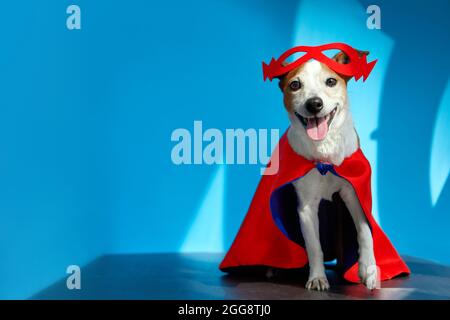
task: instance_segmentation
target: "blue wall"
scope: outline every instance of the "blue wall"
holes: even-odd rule
[[[65,275],[65,268],[70,264],[84,265],[103,253],[226,250],[240,225],[259,179],[259,165],[210,166],[206,165],[176,166],[171,163],[171,132],[178,127],[192,129],[194,120],[202,120],[204,128],[286,128],[288,124],[281,102],[281,95],[276,83],[262,83],[261,63],[296,44],[316,44],[334,41],[343,41],[371,52],[371,57],[381,59],[366,83],[352,83],[349,89],[353,109],[364,148],[374,167],[375,208],[381,224],[401,252],[450,264],[449,242],[444,233],[450,225],[450,188],[447,176],[450,169],[449,143],[440,137],[449,135],[450,100],[449,75],[449,22],[444,15],[450,8],[449,1],[432,1],[428,7],[400,1],[378,1],[382,11],[382,30],[369,30],[365,27],[367,2],[354,0],[322,7],[312,0],[276,2],[244,1],[151,2],[147,1],[110,2],[104,1],[75,1],[82,9],[82,30],[68,31],[65,25],[67,1],[19,1],[2,6],[0,21],[0,138],[0,298],[26,298]],[[212,246],[201,246],[215,234],[219,240]]]
[[[22,298],[27,297],[64,275],[68,264],[85,264],[110,248],[112,197],[111,181],[115,174],[111,169],[110,152],[111,138],[108,126],[111,113],[104,101],[104,96],[110,89],[99,69],[92,71],[93,61],[89,50],[91,39],[87,39],[80,33],[68,33],[65,29],[65,4],[28,1],[2,6],[0,21],[1,46],[0,57],[0,266],[0,298]]]

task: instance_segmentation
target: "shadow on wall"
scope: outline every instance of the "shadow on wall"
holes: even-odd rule
[[[122,253],[176,251],[182,246],[198,213],[208,216],[208,206],[202,204],[209,185],[219,166],[175,166],[171,161],[171,132],[178,127],[192,129],[194,120],[202,120],[205,128],[286,128],[288,124],[277,83],[262,82],[261,62],[278,55],[292,45],[298,1],[282,2],[241,1],[155,2],[136,0],[121,5],[104,0],[94,1],[78,0],[85,14],[82,30],[70,32],[65,28],[65,4],[51,5],[22,1],[5,6],[0,23],[4,48],[1,52],[1,129],[0,229],[0,298],[24,298],[64,275],[68,264],[84,264],[104,253]],[[449,22],[445,15],[449,10],[448,1],[442,0],[420,6],[414,2],[382,1],[382,30],[395,41],[384,82],[378,128],[378,193],[382,224],[401,252],[447,262],[450,256],[446,234],[450,222],[449,181],[445,182],[434,206],[431,200],[429,179],[432,136],[435,125],[439,107],[449,75]],[[225,198],[220,194],[215,199],[224,202],[223,224],[225,248],[231,242],[244,216],[260,177],[259,166],[228,166],[221,181],[226,181]]]
[[[65,275],[67,266],[73,264],[82,265],[94,259],[109,249],[111,224],[112,169],[110,165],[109,141],[110,131],[106,124],[109,120],[110,113],[103,99],[108,86],[108,79],[93,63],[92,53],[89,49],[91,38],[84,33],[69,33],[65,26],[66,2],[20,1],[3,3],[0,15],[0,38],[3,46],[0,55],[0,137],[0,298],[26,298],[43,287]]]
[[[450,158],[450,122],[436,129],[437,116],[448,118],[450,100],[443,100],[450,73],[450,21],[447,16],[450,11],[450,2],[443,0],[436,0],[424,5],[414,1],[383,1],[380,5],[382,9],[382,31],[394,39],[395,43],[385,78],[381,103],[379,128],[375,136],[378,141],[378,187],[379,205],[383,227],[400,252],[444,262],[450,264],[450,249],[448,235],[448,228],[450,224],[450,185],[448,177],[448,169]],[[433,189],[430,183],[435,183],[436,177],[430,177],[431,166],[437,166],[437,170],[432,171],[431,175],[440,175],[442,190]],[[440,163],[430,163],[430,155],[432,148],[436,150]],[[433,139],[433,132],[436,130],[436,134],[445,135],[446,139]],[[435,193],[440,191],[440,196],[434,195],[436,203],[432,202],[432,189]],[[435,141],[446,141],[441,145],[431,145]],[[366,7],[370,1],[362,1]],[[444,109],[438,113],[439,106]]]
[[[217,167],[209,166],[175,166],[171,161],[171,132],[177,128],[192,128],[194,120],[202,120],[206,128],[285,128],[286,121],[279,105],[279,89],[262,83],[261,60],[284,49],[289,40],[296,1],[287,1],[282,5],[257,1],[185,1],[165,2],[134,0],[126,3],[105,1],[77,1],[82,13],[82,30],[68,31],[65,24],[67,3],[49,4],[22,0],[4,6],[0,20],[4,50],[0,53],[2,68],[1,148],[0,259],[0,298],[25,298],[55,280],[65,276],[66,267],[71,264],[83,265],[102,254],[110,252],[140,252],[177,251],[183,243],[198,212],[208,185]],[[228,232],[225,238],[229,241],[244,214],[259,176],[259,165],[251,172],[244,167],[227,167],[227,213],[224,223]]]
[[[182,250],[207,250],[212,247],[206,243],[215,228],[204,229],[202,217],[215,216],[221,230],[215,236],[224,235],[215,248],[220,248],[222,242],[226,246],[230,243],[246,211],[259,178],[259,166],[229,165],[226,169],[226,194],[215,198],[225,198],[225,207],[218,203],[209,207],[201,204],[210,202],[206,196],[211,194],[208,188],[219,169],[217,165],[175,165],[170,161],[171,150],[175,143],[170,141],[172,130],[184,127],[192,132],[194,120],[203,120],[203,129],[218,128],[223,132],[227,128],[287,128],[287,119],[280,101],[280,93],[276,82],[267,84],[262,81],[261,61],[284,50],[289,43],[297,1],[285,1],[281,7],[274,2],[236,1],[201,1],[194,4],[186,2],[177,3],[175,11],[172,3],[139,2],[139,9],[129,7],[120,9],[123,14],[139,22],[127,22],[134,27],[132,38],[128,26],[121,22],[107,33],[115,36],[98,45],[113,54],[105,63],[121,60],[114,73],[115,83],[112,101],[116,114],[117,139],[113,146],[117,168],[117,213],[113,253],[142,252],[166,252]],[[190,231],[199,229],[210,234],[194,238],[197,243],[193,243]],[[204,208],[215,208],[211,211],[206,213]],[[223,210],[224,220],[219,217]]]
[[[450,119],[449,62],[447,58],[450,50],[450,24],[445,14],[450,10],[450,2],[442,0],[432,1],[427,7],[408,1],[377,1],[381,10],[381,30],[370,30],[366,28],[366,8],[373,3],[363,0],[348,0],[337,5],[332,1],[323,1],[301,0],[299,6],[292,45],[307,44],[316,45],[329,42],[346,42],[362,49],[368,49],[371,53],[370,57],[380,59],[376,67],[366,83],[350,81],[349,92],[352,110],[363,148],[373,167],[374,210],[378,212],[382,226],[400,252],[450,264],[450,251],[446,230],[450,224],[450,189],[448,175],[450,168],[450,143],[446,137],[450,136],[450,123],[445,119]],[[317,24],[319,18],[325,19],[328,24]]]

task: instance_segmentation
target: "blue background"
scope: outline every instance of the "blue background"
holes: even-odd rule
[[[375,214],[399,252],[450,264],[450,243],[447,234],[450,224],[450,145],[449,22],[450,2],[435,0],[424,4],[414,1],[376,1],[381,8],[381,30],[368,30],[366,25],[368,1],[285,1],[229,0],[205,1],[75,1],[81,7],[82,29],[69,31],[66,27],[68,1],[10,1],[3,4],[0,16],[0,298],[27,298],[66,275],[66,266],[73,264],[83,266],[102,254],[109,253],[223,251],[228,248],[243,218],[259,179],[260,165],[174,165],[171,160],[171,132],[177,128],[193,129],[193,120],[202,120],[204,128],[278,128],[283,132],[288,125],[277,84],[262,82],[261,63],[295,45],[316,45],[329,42],[346,42],[357,48],[371,51],[370,58],[380,60],[367,82],[352,82],[349,87],[352,108],[364,151],[372,163]]]

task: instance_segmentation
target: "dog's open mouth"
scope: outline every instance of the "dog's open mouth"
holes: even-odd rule
[[[297,112],[294,113],[300,121],[304,126],[306,128],[306,132],[311,139],[316,141],[323,140],[326,136],[328,132],[329,127],[332,121],[337,110],[336,106],[330,113],[325,116],[321,117],[309,117],[307,118],[302,116]]]

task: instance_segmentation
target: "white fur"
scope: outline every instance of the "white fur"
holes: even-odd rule
[[[330,125],[327,136],[322,141],[315,141],[309,138],[303,125],[293,112],[289,113],[291,124],[288,134],[288,140],[295,152],[312,161],[328,162],[338,166],[349,156],[358,149],[358,140],[347,101],[346,83],[341,78],[335,87],[326,87],[325,80],[330,76],[336,78],[336,74],[324,67],[317,61],[313,60],[306,63],[292,79],[296,78],[302,82],[302,88],[295,92],[285,92],[285,94],[292,94],[292,101],[295,111],[306,117],[311,116],[304,106],[304,102],[309,98],[317,96],[323,100],[324,107],[317,116],[324,116],[328,114],[337,106],[337,111]],[[353,219],[357,232],[357,239],[359,247],[359,275],[363,283],[370,289],[375,289],[377,274],[376,264],[373,249],[372,237],[367,220],[354,191],[350,183],[330,172],[323,176],[314,168],[307,175],[293,183],[299,199],[298,213],[300,218],[300,223],[310,266],[310,275],[305,288],[319,290],[327,290],[329,286],[325,273],[322,250],[320,245],[319,232],[318,210],[321,199],[331,200],[333,193],[338,192],[346,205]]]

